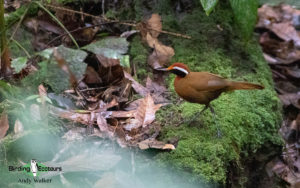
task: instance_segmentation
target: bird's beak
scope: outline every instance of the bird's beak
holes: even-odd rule
[[[161,71],[169,71],[171,69],[165,68],[161,67],[163,68],[156,68],[156,70]]]
[[[164,67],[160,68],[156,68],[156,70],[163,71],[168,71],[172,70],[172,67],[171,66],[167,68],[162,68]]]

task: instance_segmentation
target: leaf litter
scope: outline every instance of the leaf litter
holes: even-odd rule
[[[84,139],[88,136],[116,141],[122,147],[136,147],[144,150],[151,148],[165,150],[175,150],[175,145],[156,140],[160,133],[161,125],[155,121],[155,114],[167,101],[168,96],[164,81],[164,73],[154,70],[167,65],[175,54],[173,48],[162,43],[158,38],[162,30],[161,17],[157,14],[153,14],[149,20],[143,21],[147,26],[141,30],[147,31],[145,37],[141,34],[143,39],[152,50],[146,63],[153,69],[153,74],[148,76],[143,85],[137,81],[130,65],[130,58],[127,52],[130,44],[125,37],[136,33],[136,31],[125,34],[121,37],[104,37],[96,39],[96,32],[102,32],[96,27],[89,27],[94,30],[88,37],[82,37],[87,30],[81,20],[71,15],[67,15],[62,12],[56,12],[56,16],[60,19],[68,30],[73,31],[75,26],[83,29],[71,33],[82,47],[78,49],[69,48],[73,44],[67,34],[45,14],[40,14],[39,18],[33,18],[25,21],[24,26],[37,35],[32,42],[35,49],[39,51],[30,58],[15,59],[13,63],[16,74],[31,67],[35,69],[22,76],[29,80],[38,78],[40,83],[38,89],[40,94],[35,96],[40,99],[41,104],[32,104],[29,111],[33,121],[44,121],[45,114],[58,117],[66,122],[76,123],[74,128],[70,126],[62,138],[70,142]],[[0,134],[2,139],[8,132],[8,124],[7,115],[2,112]],[[62,166],[72,166],[75,162],[77,167],[81,168],[77,163],[87,156],[82,155],[80,159],[71,158],[61,162]],[[15,135],[21,133],[25,130],[20,120],[16,120],[14,126]],[[85,171],[90,169],[76,169],[72,171]],[[92,133],[88,134],[88,127],[92,127]],[[88,38],[88,41],[79,40],[82,38]],[[102,156],[96,156],[98,160]],[[54,176],[50,174],[46,176]]]
[[[282,4],[274,7],[267,5],[263,5],[258,11],[259,18],[256,29],[260,34],[260,43],[264,52],[264,56],[271,68],[275,85],[279,98],[283,104],[285,115],[282,125],[279,131],[285,142],[284,149],[282,153],[282,157],[278,157],[269,162],[266,166],[266,171],[270,177],[275,175],[287,182],[293,187],[298,187],[300,176],[300,93],[300,69],[299,65],[300,61],[300,37],[299,22],[296,21],[300,19],[300,11],[288,5]]]

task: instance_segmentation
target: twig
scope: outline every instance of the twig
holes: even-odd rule
[[[68,32],[72,33],[85,29],[90,28],[101,25],[106,24],[113,23],[115,22],[105,22],[107,23],[102,23],[93,25],[80,28],[77,28],[71,31]],[[66,35],[68,35],[68,33],[63,33],[65,34],[62,34],[56,37],[46,44],[47,47],[56,40]]]
[[[118,22],[120,24],[130,26],[136,27],[138,25],[134,23],[123,22],[117,19],[111,19],[104,17],[91,15],[91,14],[86,13],[74,10],[62,7],[59,7],[48,4],[45,4],[45,6],[51,8],[55,10],[60,10],[69,12],[82,15],[89,17],[91,17],[97,19],[103,20],[107,22]],[[172,32],[161,30],[157,30],[150,28],[146,28],[152,30],[153,30],[158,32],[167,34],[171,35],[188,39],[192,39],[191,38],[190,36],[178,33]],[[104,0],[102,2],[103,4]]]
[[[57,16],[55,16],[47,9],[40,3],[35,1],[36,4],[51,16],[60,26],[61,27],[62,27],[69,36],[78,49],[80,48],[74,37],[72,35],[65,27],[56,17]]]
[[[82,92],[85,91],[89,91],[101,89],[108,88],[108,86],[106,87],[101,87],[93,88],[89,88],[80,90],[78,90]]]

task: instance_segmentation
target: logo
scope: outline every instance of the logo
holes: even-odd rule
[[[38,179],[37,177],[44,173],[55,171],[60,172],[62,171],[62,167],[57,167],[47,166],[39,162],[35,159],[32,159],[30,162],[22,166],[8,166],[8,170],[11,172],[23,172],[33,177],[33,181],[29,178],[23,179],[19,179],[18,182],[20,183],[24,183],[31,184],[31,182],[40,183],[51,183],[51,180],[53,179],[44,179],[46,178]]]

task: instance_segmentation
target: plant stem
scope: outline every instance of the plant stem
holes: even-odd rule
[[[2,58],[2,54],[4,50],[4,48],[6,45],[6,38],[5,33],[6,35],[5,27],[4,12],[4,0],[0,0],[0,27],[1,43],[0,45],[1,49],[1,56]]]
[[[10,75],[11,74],[11,70],[10,66],[11,62],[10,61],[9,50],[7,44],[6,31],[4,15],[4,0],[0,0],[0,29],[1,45],[0,43],[1,49],[1,71],[2,75],[0,75],[5,77]]]

